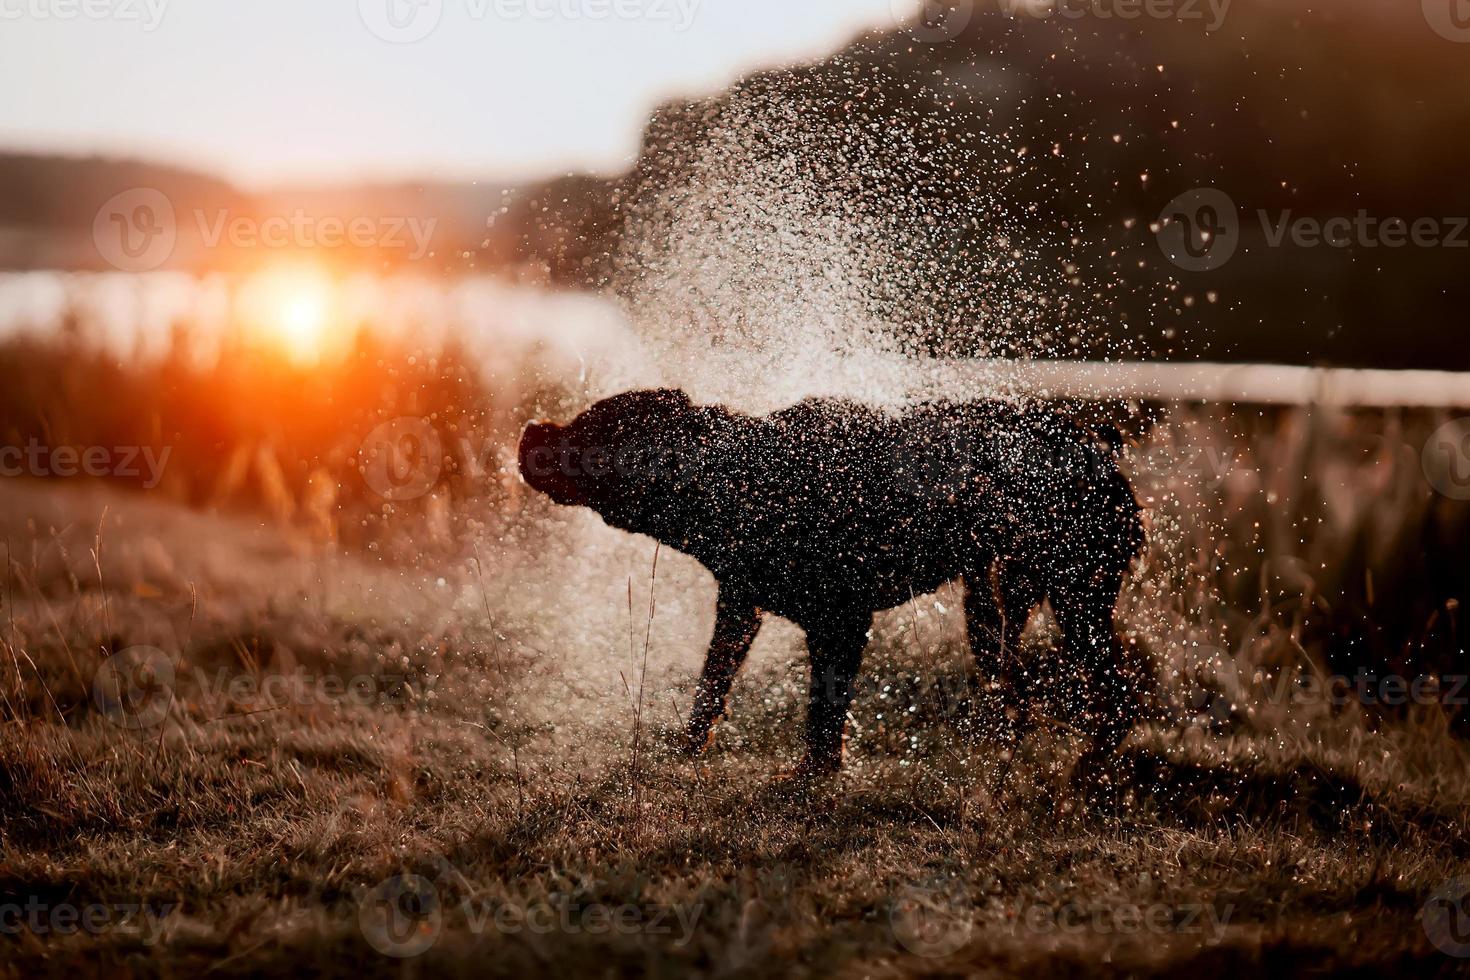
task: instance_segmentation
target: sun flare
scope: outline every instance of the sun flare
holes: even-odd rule
[[[326,274],[310,267],[273,269],[256,275],[245,283],[240,292],[241,319],[256,338],[296,363],[314,363],[320,360],[332,344],[335,326],[333,281]]]
[[[314,293],[304,293],[290,297],[286,302],[280,318],[281,335],[290,349],[300,353],[313,353],[319,350],[326,321],[326,307],[321,296]]]

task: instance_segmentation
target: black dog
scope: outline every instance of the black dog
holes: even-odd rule
[[[1111,755],[1138,716],[1113,624],[1114,605],[1127,572],[1144,539],[1139,504],[1116,462],[1118,439],[1095,436],[1059,414],[994,402],[925,404],[893,415],[846,401],[813,399],[761,418],[695,405],[678,390],[629,392],[598,403],[567,426],[531,424],[520,441],[520,467],[528,483],[560,504],[591,507],[614,527],[650,536],[701,561],[719,581],[717,621],[688,725],[688,747],[703,749],[766,610],[793,620],[807,632],[812,672],[803,773],[840,768],[845,722],[873,615],[963,576],[970,645],[982,673],[1004,685],[1030,612],[1049,597],[1071,656],[1092,675],[1085,706],[1096,755]]]

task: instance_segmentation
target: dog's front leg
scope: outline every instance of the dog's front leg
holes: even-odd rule
[[[721,584],[714,633],[706,658],[687,729],[686,750],[692,754],[700,754],[708,744],[713,724],[725,714],[726,702],[733,681],[746,657],[760,625],[760,615],[754,604],[747,599],[741,591]]]

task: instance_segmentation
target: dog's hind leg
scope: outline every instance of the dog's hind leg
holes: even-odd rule
[[[743,598],[737,590],[728,589],[722,585],[719,594],[714,632],[697,689],[686,733],[685,750],[692,754],[699,754],[707,746],[714,723],[725,714],[727,698],[734,679],[746,657],[760,625],[760,615],[754,604]]]
[[[808,629],[811,675],[806,731],[806,754],[797,771],[800,775],[814,775],[837,771],[841,767],[847,715],[853,698],[853,685],[861,664],[872,614],[854,615],[843,620]]]
[[[1004,690],[1006,673],[1004,642],[1004,618],[1000,600],[996,593],[991,565],[987,562],[981,569],[964,575],[965,591],[964,603],[968,640],[976,671],[970,675],[970,702],[967,706],[965,721],[973,727],[973,734],[983,738],[1005,741],[1009,733],[997,729],[1004,728]]]
[[[1086,728],[1094,743],[1079,765],[1079,776],[1086,778],[1105,775],[1118,748],[1129,733],[1141,713],[1133,679],[1128,669],[1114,623],[1114,609],[1120,585],[1118,578],[1111,578],[1100,584],[1091,584],[1054,591],[1052,597],[1068,656],[1085,669],[1084,715]]]
[[[1047,597],[1037,577],[1028,569],[1015,562],[1002,559],[997,565],[995,573],[997,592],[1000,597],[1004,622],[1002,651],[1013,680],[1021,661],[1022,638],[1034,611]]]
[[[1029,579],[1003,563],[965,576],[965,607],[968,637],[977,672],[971,678],[970,721],[980,729],[976,734],[1005,744],[1014,741],[1021,728],[1021,706],[1016,696],[1016,679],[1019,672],[1020,641],[1032,610],[1041,600],[1040,592]]]

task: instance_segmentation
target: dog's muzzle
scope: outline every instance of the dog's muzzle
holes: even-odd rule
[[[518,452],[519,469],[524,480],[533,488],[545,494],[560,505],[574,506],[584,504],[586,499],[573,474],[566,471],[569,457],[568,445],[561,427],[550,423],[534,422],[528,425],[521,439]]]

